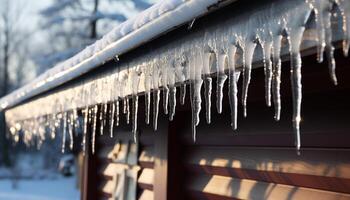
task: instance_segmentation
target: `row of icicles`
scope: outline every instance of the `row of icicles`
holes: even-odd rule
[[[192,45],[186,53],[171,53],[167,52],[166,56],[159,54],[158,59],[168,64],[169,55],[174,54],[175,62],[180,66],[174,66],[173,76],[179,77],[177,69],[189,76],[181,82],[169,81],[164,84],[159,84],[162,71],[152,58],[150,62],[152,72],[147,73],[156,85],[151,89],[146,82],[151,80],[145,79],[145,123],[150,124],[151,102],[151,95],[153,102],[153,128],[157,130],[158,115],[161,92],[162,90],[164,113],[169,115],[169,120],[173,120],[175,114],[177,89],[180,88],[180,103],[185,104],[186,88],[187,83],[190,90],[189,94],[192,112],[192,132],[193,140],[196,141],[196,128],[199,124],[202,100],[201,92],[204,84],[204,96],[206,112],[206,122],[211,123],[212,72],[208,69],[215,64],[217,85],[216,92],[216,107],[218,113],[222,113],[223,88],[226,81],[228,82],[228,96],[231,112],[231,125],[233,130],[237,129],[238,94],[237,81],[242,76],[242,96],[243,116],[247,117],[247,104],[248,90],[251,78],[253,58],[256,47],[260,45],[263,51],[263,58],[265,77],[265,97],[267,106],[274,105],[275,111],[274,117],[277,122],[280,118],[281,104],[280,94],[281,72],[281,55],[282,41],[285,37],[288,43],[291,65],[291,78],[293,105],[293,128],[295,136],[295,143],[298,153],[301,146],[300,131],[302,91],[301,76],[302,63],[300,49],[306,25],[301,26],[295,25],[291,26],[288,20],[292,20],[291,16],[286,13],[281,23],[277,23],[276,30],[283,26],[283,30],[274,36],[271,29],[263,30],[255,30],[263,35],[267,33],[268,37],[263,37],[258,34],[252,39],[234,34],[235,42],[230,42],[229,36],[221,34],[214,34],[215,37],[223,37],[207,40],[208,44],[199,47],[198,42]],[[33,144],[34,139],[40,142],[35,143],[40,146],[45,139],[48,129],[54,139],[58,129],[63,132],[62,153],[66,148],[66,140],[70,139],[69,146],[72,150],[74,133],[83,132],[82,146],[85,150],[87,130],[91,127],[91,138],[92,150],[94,154],[96,134],[103,134],[107,128],[112,138],[114,126],[119,126],[120,101],[123,105],[122,111],[126,116],[126,121],[129,125],[131,113],[132,129],[135,141],[137,140],[138,93],[138,87],[131,88],[133,95],[121,98],[117,100],[83,108],[80,116],[77,109],[30,120],[26,120],[19,122],[9,121],[11,135],[18,141],[20,129],[24,132],[24,142],[28,145]],[[342,5],[350,3],[343,1],[319,1],[308,0],[308,4],[314,13],[317,33],[317,62],[323,62],[324,51],[329,64],[330,77],[336,86],[337,80],[335,73],[334,47],[332,43],[332,17],[338,14],[341,19],[341,28],[343,36],[343,52],[347,57],[350,43],[349,17]],[[127,77],[132,79],[133,85],[139,85],[141,72],[134,70]],[[238,69],[238,61],[243,67]],[[208,34],[205,33],[205,41]],[[123,86],[119,84],[121,91]]]

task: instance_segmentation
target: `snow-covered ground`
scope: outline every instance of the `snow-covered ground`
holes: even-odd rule
[[[0,180],[0,200],[78,200],[80,197],[79,192],[76,188],[76,181],[75,177],[65,178],[61,177],[56,179],[43,179],[23,180],[19,180],[17,184],[17,189],[13,189],[12,185],[14,185],[10,179],[6,179]]]

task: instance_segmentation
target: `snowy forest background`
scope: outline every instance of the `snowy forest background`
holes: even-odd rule
[[[0,0],[0,95],[1,97],[18,88],[33,79],[41,73],[72,56],[105,34],[120,23],[133,16],[152,5],[157,0]],[[14,148],[5,136],[4,116],[1,112],[0,121],[0,169],[6,166],[14,166],[20,154],[24,152],[29,152],[32,154],[38,154],[37,150],[24,150],[22,146]],[[59,157],[59,146],[53,142],[47,146],[45,151],[40,151],[44,156]],[[47,168],[53,160],[47,161]]]

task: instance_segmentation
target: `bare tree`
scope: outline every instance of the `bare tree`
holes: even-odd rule
[[[13,88],[18,87],[20,82],[23,77],[22,69],[28,59],[28,56],[20,54],[21,50],[18,49],[22,46],[25,46],[24,42],[25,43],[30,35],[30,33],[24,33],[23,30],[25,29],[19,29],[19,21],[21,17],[21,11],[23,5],[19,5],[18,2],[9,0],[0,0],[0,68],[0,98],[10,92]],[[3,162],[8,165],[10,164],[10,161],[8,153],[9,144],[6,140],[6,127],[4,115],[2,111],[0,114],[0,150],[2,153]],[[11,74],[13,78],[14,76],[14,80],[11,80]]]
[[[46,52],[45,51],[43,57],[41,52],[36,58],[37,64],[41,66],[44,70],[52,66],[57,63],[67,59],[75,54],[86,46],[92,43],[102,36],[105,33],[112,28],[112,26],[104,27],[102,29],[102,25],[119,23],[126,20],[128,18],[126,10],[118,9],[118,5],[135,5],[130,10],[142,10],[152,5],[146,0],[55,0],[46,8],[39,13],[43,16],[42,23],[42,27],[49,36],[51,42]],[[112,10],[106,10],[106,5],[117,8]]]

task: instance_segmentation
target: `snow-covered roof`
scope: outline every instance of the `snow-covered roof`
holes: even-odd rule
[[[34,96],[42,93],[56,87],[81,75],[122,54],[130,50],[179,25],[192,20],[208,11],[208,7],[219,2],[219,0],[162,0],[139,14],[116,27],[102,38],[86,48],[71,58],[46,71],[28,84],[16,90],[10,94],[4,97],[0,101],[0,111],[16,105]]]
[[[20,131],[24,132],[24,140],[30,143],[33,138],[42,142],[45,138],[47,126],[54,134],[59,124],[62,126],[64,142],[68,128],[71,143],[73,140],[73,126],[79,125],[77,111],[83,109],[84,116],[83,135],[86,136],[88,124],[93,126],[92,134],[93,146],[96,134],[97,115],[100,121],[110,117],[109,132],[113,136],[114,124],[118,124],[119,116],[119,103],[123,102],[123,112],[128,118],[132,115],[132,132],[137,135],[138,98],[141,93],[145,95],[145,118],[148,125],[150,116],[151,93],[153,96],[153,128],[157,129],[160,95],[161,90],[163,94],[163,109],[171,121],[175,114],[177,88],[180,88],[180,102],[183,103],[187,84],[190,89],[190,100],[192,112],[192,133],[195,141],[196,135],[196,127],[199,123],[202,106],[202,86],[204,86],[204,95],[207,124],[211,121],[212,76],[216,74],[216,104],[218,113],[222,112],[223,89],[226,81],[228,85],[228,96],[231,113],[231,127],[237,130],[238,96],[237,80],[242,77],[241,103],[243,108],[243,115],[247,117],[247,100],[253,65],[256,57],[264,62],[266,104],[275,108],[274,119],[279,120],[281,109],[281,58],[287,55],[291,61],[291,77],[293,100],[293,126],[296,148],[300,149],[301,142],[300,137],[301,106],[302,94],[302,51],[310,48],[317,49],[317,60],[322,63],[324,53],[329,63],[329,70],[332,81],[337,84],[335,69],[336,65],[334,54],[334,41],[341,41],[344,55],[348,55],[350,44],[350,0],[296,0],[292,1],[280,0],[271,0],[245,11],[235,13],[217,23],[202,27],[199,31],[181,35],[181,37],[127,61],[117,63],[118,67],[105,74],[97,75],[83,82],[30,101],[7,110],[5,114],[12,137],[18,140]],[[47,72],[30,84],[0,100],[2,108],[14,106],[22,101],[77,77],[113,58],[167,31],[177,25],[187,22],[208,11],[208,7],[219,1],[213,0],[198,0],[180,1],[174,0],[160,3],[142,13],[138,17],[126,22],[71,59]],[[262,48],[262,55],[255,54],[257,47]],[[105,123],[100,123],[102,134]]]

